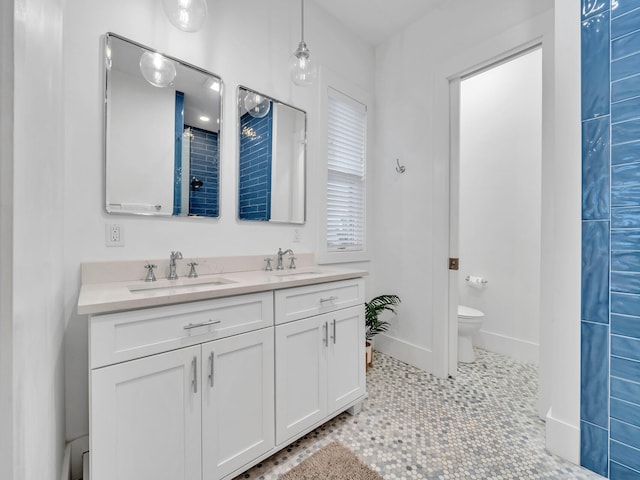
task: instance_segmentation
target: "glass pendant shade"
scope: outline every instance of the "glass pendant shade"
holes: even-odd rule
[[[143,76],[151,85],[162,88],[169,86],[174,80],[176,76],[176,69],[173,62],[162,55],[158,53],[146,51],[141,56],[139,64],[140,70]]]
[[[251,116],[255,118],[262,118],[266,116],[269,112],[271,103],[269,99],[262,96],[257,93],[253,92],[248,92],[244,99],[244,106],[247,112]]]
[[[162,0],[164,10],[168,18],[173,25],[179,29],[186,32],[195,32],[201,28],[207,15],[207,5],[206,0]]]
[[[290,76],[293,83],[299,86],[309,86],[314,82],[317,75],[317,69],[315,64],[311,59],[309,50],[304,42],[301,41],[297,49],[291,56],[289,62]]]

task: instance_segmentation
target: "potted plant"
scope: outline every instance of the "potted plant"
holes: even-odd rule
[[[389,321],[383,319],[381,316],[385,311],[389,311],[395,314],[397,305],[401,303],[400,298],[396,295],[388,294],[384,294],[375,297],[368,302],[365,302],[365,318],[366,362],[367,368],[372,365],[373,350],[372,345],[372,338],[376,335],[387,331],[390,325]]]

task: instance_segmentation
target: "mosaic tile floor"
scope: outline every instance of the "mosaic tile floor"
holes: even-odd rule
[[[461,364],[459,375],[456,379],[440,379],[376,351],[373,367],[367,375],[368,397],[361,413],[356,416],[342,414],[235,479],[275,479],[331,441],[341,441],[387,480],[392,479],[602,479],[601,477],[550,454],[544,449],[544,423],[538,419],[536,410],[537,388],[537,370],[535,366],[517,362],[491,352],[476,349],[477,359],[474,364]]]

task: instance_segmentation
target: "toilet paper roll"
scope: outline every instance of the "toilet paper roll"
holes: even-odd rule
[[[479,276],[470,276],[466,278],[467,283],[469,287],[477,289],[483,289],[485,286],[487,282],[483,277]]]

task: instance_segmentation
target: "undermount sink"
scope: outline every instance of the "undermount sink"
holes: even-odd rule
[[[236,282],[225,278],[217,277],[213,278],[201,277],[196,278],[181,278],[174,280],[161,280],[154,282],[146,282],[128,286],[128,288],[131,293],[142,292],[151,292],[165,290],[185,290],[198,287],[213,287],[236,283]]]
[[[328,272],[312,270],[284,270],[282,271],[276,271],[272,272],[273,275],[279,277],[290,277],[306,275],[318,275],[323,274]]]

